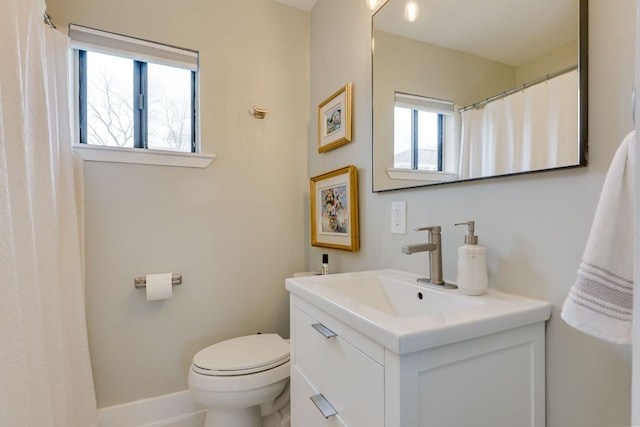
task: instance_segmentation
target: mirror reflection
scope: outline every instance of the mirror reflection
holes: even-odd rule
[[[417,0],[418,12],[413,23],[404,15],[407,0],[388,0],[372,17],[373,115],[373,191],[381,191],[586,165],[586,54],[586,22],[580,22],[580,7],[586,7],[586,0],[492,0],[488,2]]]

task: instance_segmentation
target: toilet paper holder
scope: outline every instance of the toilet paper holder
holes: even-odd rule
[[[147,277],[143,276],[142,277],[138,277],[134,278],[134,285],[136,289],[145,288],[146,286],[146,278]],[[172,285],[175,286],[182,284],[182,275],[180,274],[173,274],[172,277]]]

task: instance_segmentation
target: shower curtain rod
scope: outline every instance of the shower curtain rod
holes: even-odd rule
[[[48,15],[45,10],[44,15],[44,22],[51,27],[51,28],[56,29],[56,27],[53,23],[49,15]]]
[[[565,74],[579,68],[575,65],[558,71],[539,78],[526,83],[513,89],[509,90],[497,95],[459,109],[460,114],[461,113],[470,109],[473,109],[481,107],[489,103],[515,93],[523,90],[530,87],[561,75]]]

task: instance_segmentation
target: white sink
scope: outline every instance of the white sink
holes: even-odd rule
[[[482,301],[460,298],[458,294],[447,293],[420,285],[403,281],[393,277],[388,270],[374,274],[344,275],[325,276],[317,283],[332,296],[347,303],[347,301],[364,305],[397,318],[404,318],[462,309],[483,304]]]
[[[370,271],[292,278],[286,280],[286,287],[292,294],[297,295],[398,354],[408,353],[493,333],[546,320],[550,317],[551,303],[513,295],[490,290],[482,296],[469,296],[461,294],[458,290],[441,290],[417,284],[418,275],[388,269]]]

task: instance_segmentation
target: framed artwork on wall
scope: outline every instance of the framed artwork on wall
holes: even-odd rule
[[[318,152],[322,153],[333,149],[352,141],[352,81],[344,86],[319,105],[318,110]]]
[[[358,198],[357,169],[353,164],[348,166],[311,178],[310,185],[311,239],[312,245],[330,248],[341,249],[355,252],[359,250]]]

